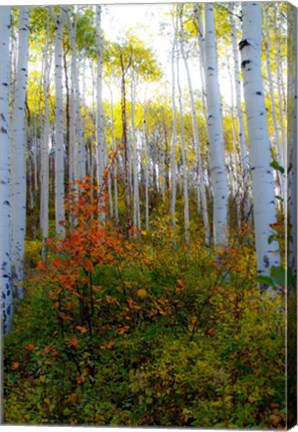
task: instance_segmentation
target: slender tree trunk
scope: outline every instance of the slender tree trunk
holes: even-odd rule
[[[137,139],[136,135],[135,124],[135,83],[134,78],[132,75],[131,84],[131,119],[132,137],[133,159],[133,226],[142,229],[139,225],[139,218],[138,216],[140,212],[139,195],[138,167]],[[136,236],[136,231],[134,231],[134,235]]]
[[[113,165],[113,169],[114,191],[114,211],[115,221],[118,226],[119,220],[118,197],[118,164],[119,158],[117,153],[116,158],[116,159]],[[114,116],[113,99],[113,95],[111,87],[110,90],[110,98],[111,120],[111,127],[112,147],[114,152],[116,152],[116,146],[114,130]]]
[[[49,152],[50,130],[50,117],[49,119],[50,112],[49,108],[50,90],[50,72],[51,66],[49,60],[49,20],[47,20],[47,37],[44,58],[45,69],[44,74],[44,90],[45,100],[44,123],[42,136],[41,163],[41,193],[40,220],[40,224],[42,232],[43,246],[48,236],[49,214],[48,209],[49,211]]]
[[[263,14],[265,23],[266,45],[266,57],[267,73],[269,82],[269,86],[271,103],[272,108],[271,108],[274,127],[275,135],[275,139],[278,163],[284,168],[284,157],[282,145],[279,134],[279,129],[276,111],[275,106],[275,101],[273,81],[271,67],[271,62],[270,55],[272,47],[271,39],[268,25],[267,10]],[[281,173],[277,172],[278,179],[278,183],[280,188],[280,194],[284,199],[285,180]],[[281,117],[281,123],[283,120]]]
[[[28,73],[28,58],[29,52],[28,45],[29,31],[28,27],[29,17],[29,8],[26,6],[21,6],[19,20],[19,38],[18,61],[16,81],[16,92],[13,106],[12,129],[11,173],[12,197],[12,255],[13,277],[13,283],[16,294],[19,298],[23,298],[23,275],[24,269],[23,265],[24,257],[24,243],[26,228],[26,167],[25,162],[26,142],[25,119],[25,112],[26,92]]]
[[[189,211],[188,188],[188,180],[186,162],[186,148],[185,143],[184,124],[183,115],[182,96],[182,92],[180,83],[179,68],[179,59],[177,56],[176,62],[177,80],[178,96],[179,106],[180,118],[181,138],[182,150],[181,148],[182,155],[182,159],[183,181],[184,205],[184,221],[185,235],[185,239],[188,244],[189,240]]]
[[[172,50],[171,66],[172,70],[172,96],[173,118],[173,125],[171,147],[171,218],[173,227],[176,227],[176,173],[177,169],[176,152],[177,123],[176,97],[175,87],[176,83],[175,64],[175,52],[177,48],[177,35],[175,30],[174,40]]]
[[[129,235],[129,230],[131,226],[131,214],[130,191],[130,185],[129,153],[127,134],[127,126],[126,103],[126,87],[125,78],[127,67],[125,70],[123,55],[119,47],[120,62],[121,70],[121,107],[122,129],[122,146],[124,154],[124,191],[125,199],[126,221],[126,227],[127,235]]]
[[[208,120],[207,125],[208,129],[209,151],[209,162],[213,192],[213,225],[214,243],[216,248],[223,244],[227,243],[228,202],[228,189],[224,153],[224,144],[222,126],[222,116],[218,78],[216,44],[214,26],[214,5],[211,3],[205,3],[205,57],[206,61],[205,68],[207,97],[208,113]]]
[[[258,273],[262,275],[269,275],[271,266],[278,266],[280,262],[279,254],[275,252],[278,248],[278,244],[275,240],[269,244],[268,239],[274,232],[269,225],[276,223],[276,219],[275,198],[273,176],[272,170],[270,166],[271,157],[270,144],[268,134],[261,69],[261,55],[262,25],[260,3],[247,2],[243,4],[242,12],[243,16],[243,31],[242,40],[239,45],[241,53],[241,63],[243,78],[244,94],[248,127],[248,134],[250,153],[250,160],[252,177],[253,205],[256,237],[257,269]]]
[[[13,314],[13,295],[11,271],[10,239],[9,234],[9,230],[11,214],[10,179],[10,149],[9,130],[10,132],[9,99],[10,69],[9,35],[10,33],[10,16],[11,8],[3,5],[0,9],[0,43],[2,59],[0,66],[0,83],[1,87],[0,98],[0,123],[1,127],[0,164],[1,175],[0,190],[0,201],[1,207],[0,228],[1,278],[2,312],[2,330],[4,334],[8,333],[12,330]]]
[[[55,192],[55,208],[56,232],[59,236],[63,237],[65,233],[65,228],[59,223],[65,220],[64,199],[65,193],[64,180],[64,125],[63,100],[62,68],[63,51],[62,46],[62,42],[64,23],[64,18],[62,9],[60,9],[60,15],[54,15],[56,28],[55,29],[55,92],[56,96],[55,115]]]
[[[196,163],[197,164],[196,171],[196,180],[197,200],[199,206],[200,200],[200,195],[202,200],[202,206],[203,220],[205,231],[205,241],[206,245],[210,245],[210,232],[208,214],[205,186],[203,176],[202,163],[200,151],[200,145],[196,114],[194,98],[193,94],[191,78],[186,55],[184,47],[184,34],[182,18],[182,7],[181,9],[180,19],[181,31],[181,51],[185,67],[187,78],[189,92],[191,105],[192,121],[193,132],[195,145]]]
[[[101,17],[101,6],[97,4],[96,9],[96,30],[97,52],[97,112],[96,135],[97,144],[98,160],[98,183],[100,186],[103,182],[103,178],[105,163],[105,155],[103,116],[102,93],[102,73],[103,53],[102,40]]]

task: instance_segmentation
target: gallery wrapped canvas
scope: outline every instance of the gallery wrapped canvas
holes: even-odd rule
[[[0,6],[1,158],[0,217],[3,379],[2,383],[2,424],[11,425],[166,427],[217,429],[289,429],[297,424],[297,8],[288,2],[232,2],[10,6]]]

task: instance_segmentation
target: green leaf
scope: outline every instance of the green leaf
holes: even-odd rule
[[[269,286],[274,286],[274,283],[272,279],[268,276],[258,275],[257,277],[256,275],[256,279],[259,283]]]
[[[285,287],[286,281],[286,270],[282,267],[272,267],[270,270],[270,275],[275,285],[279,286],[280,287]]]
[[[279,164],[276,160],[273,160],[270,164],[271,167],[280,172],[281,172],[283,175],[285,171],[283,167],[280,165]]]
[[[268,244],[270,244],[274,241],[277,241],[278,239],[277,235],[273,234],[269,236],[268,240]]]

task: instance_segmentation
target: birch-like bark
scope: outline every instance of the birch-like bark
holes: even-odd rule
[[[250,162],[252,179],[253,205],[256,240],[257,264],[257,270],[260,275],[269,275],[271,266],[278,266],[280,262],[280,257],[278,251],[278,244],[275,240],[269,244],[268,239],[274,232],[269,225],[276,223],[276,216],[273,174],[270,166],[271,158],[270,144],[268,134],[262,77],[261,74],[261,52],[262,30],[261,9],[259,3],[248,2],[243,4],[242,10],[243,22],[243,29],[242,40],[239,45],[241,53],[241,63],[243,78],[244,94],[248,128],[248,134],[250,153]]]
[[[216,43],[214,25],[214,5],[211,3],[204,3],[205,11],[205,76],[207,96],[208,115],[207,126],[208,130],[209,152],[209,163],[213,192],[213,227],[214,243],[216,248],[223,244],[227,243],[228,202],[228,192],[227,177],[225,165],[223,132],[222,127],[222,115],[218,77]]]
[[[184,219],[185,239],[188,244],[189,240],[189,210],[188,187],[188,180],[186,162],[186,148],[185,143],[184,122],[183,115],[182,94],[181,85],[180,83],[179,58],[177,54],[176,65],[176,72],[178,93],[178,97],[180,120],[180,125],[181,143],[182,147],[181,151],[182,155],[182,161],[183,183],[184,207]]]
[[[175,52],[177,52],[177,34],[175,30],[174,35],[174,39],[172,49],[171,64],[172,86],[172,102],[173,120],[173,124],[171,146],[171,218],[173,227],[176,227],[176,184],[177,180],[176,175],[177,168],[176,153],[177,124],[176,94],[175,88],[176,88],[175,60]]]
[[[10,129],[9,102],[10,66],[9,35],[10,35],[10,16],[11,8],[3,5],[0,9],[0,44],[2,60],[0,64],[0,83],[1,87],[0,98],[0,124],[1,128],[0,163],[1,176],[0,189],[0,203],[1,207],[0,228],[1,291],[2,301],[2,332],[5,334],[10,332],[12,328],[13,314],[13,295],[11,271],[11,264],[9,228],[10,224],[11,212],[10,181],[10,147],[9,133]]]
[[[42,138],[41,161],[41,177],[40,175],[41,187],[40,212],[40,226],[42,231],[43,245],[48,236],[49,212],[48,214],[49,204],[49,153],[50,131],[50,117],[49,119],[50,112],[49,108],[50,90],[50,78],[51,68],[49,52],[49,19],[47,19],[47,36],[44,57],[44,62],[45,66],[44,71],[44,98],[45,102],[44,117],[44,122]]]
[[[28,26],[29,20],[29,6],[20,6],[19,25],[19,35],[18,58],[16,81],[16,89],[15,98],[13,103],[12,128],[11,169],[12,203],[12,248],[11,252],[13,275],[13,284],[17,297],[23,298],[23,275],[24,269],[23,265],[24,257],[24,243],[26,228],[26,166],[25,162],[26,142],[25,119],[25,112],[26,92],[28,73],[28,62],[29,48],[28,44],[29,32]]]
[[[56,232],[59,236],[63,237],[65,233],[65,228],[59,223],[65,220],[64,199],[65,194],[64,181],[64,123],[63,100],[62,64],[63,49],[62,42],[64,23],[64,18],[62,8],[58,16],[53,14],[55,22],[55,88],[56,101],[55,110],[55,208]]]
[[[265,23],[266,47],[266,56],[267,74],[269,82],[269,89],[270,93],[272,117],[274,126],[275,136],[275,140],[277,155],[277,160],[280,166],[284,167],[284,155],[283,150],[282,143],[280,139],[279,128],[275,104],[274,88],[271,67],[271,62],[270,55],[272,47],[272,44],[270,35],[267,15],[267,11],[264,11],[263,15]],[[280,190],[280,194],[282,198],[284,198],[285,188],[285,178],[280,172],[276,172],[277,179]],[[283,122],[283,118],[281,118],[281,123]]]
[[[105,163],[104,136],[103,115],[102,92],[102,75],[103,53],[102,37],[101,18],[101,6],[96,4],[96,32],[97,54],[97,112],[96,135],[97,148],[98,172],[98,183],[100,186],[103,182],[103,178]]]
[[[180,46],[186,72],[191,106],[192,120],[192,124],[195,147],[196,161],[197,166],[196,169],[196,183],[197,197],[198,207],[200,202],[200,195],[202,200],[202,208],[203,220],[205,231],[205,241],[206,245],[210,245],[210,232],[208,214],[205,185],[204,183],[203,174],[202,163],[200,151],[200,143],[197,123],[195,106],[190,73],[189,69],[186,55],[184,47],[184,32],[182,19],[182,15],[180,13],[181,37]]]
[[[119,158],[117,153],[115,162],[114,160],[113,169],[114,191],[114,215],[116,224],[118,225],[119,221],[119,217],[118,198],[118,164]],[[111,87],[110,88],[110,98],[111,120],[111,126],[110,131],[111,129],[112,145],[113,151],[116,152],[116,146],[114,128],[114,116],[113,99],[113,95]]]
[[[137,141],[135,125],[135,91],[136,93],[135,84],[136,86],[134,75],[131,78],[131,118],[132,138],[133,160],[133,226],[141,230],[140,224],[140,220],[139,216],[140,212],[139,193],[138,168],[138,162]],[[138,233],[134,230],[134,237]]]

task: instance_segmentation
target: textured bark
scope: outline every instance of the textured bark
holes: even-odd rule
[[[11,264],[10,245],[9,230],[11,214],[10,185],[9,163],[10,159],[9,150],[9,132],[10,128],[9,121],[9,92],[10,72],[9,49],[10,15],[11,8],[2,6],[0,9],[0,45],[2,58],[0,65],[0,83],[1,87],[0,98],[0,124],[1,128],[0,161],[1,178],[0,187],[0,203],[1,207],[0,228],[1,291],[2,307],[2,330],[4,334],[11,332],[13,317],[13,295],[11,273]]]
[[[136,93],[134,77],[132,75],[131,82],[131,118],[132,138],[133,160],[133,226],[141,230],[140,221],[140,216],[139,218],[140,213],[139,192],[138,169],[138,156],[137,141],[135,125],[135,91]],[[135,237],[136,235],[136,231],[134,231]]]
[[[250,153],[250,162],[252,179],[253,205],[256,238],[257,268],[258,273],[262,275],[269,275],[271,266],[278,266],[280,262],[279,254],[275,252],[278,248],[278,244],[275,240],[271,244],[267,243],[269,238],[274,232],[269,225],[276,223],[276,219],[275,198],[273,176],[272,170],[270,166],[271,158],[270,144],[268,134],[262,77],[261,74],[261,53],[262,25],[260,4],[249,2],[243,4],[242,12],[243,16],[243,31],[242,40],[239,45],[241,53],[241,63],[243,78],[244,94],[248,128],[248,134]]]
[[[64,141],[63,137],[64,133],[64,123],[63,100],[62,68],[62,58],[63,54],[62,45],[62,40],[64,24],[63,10],[60,10],[60,14],[54,16],[55,22],[55,87],[56,98],[55,113],[55,207],[56,229],[57,234],[63,237],[65,233],[64,227],[59,223],[65,220],[64,199],[65,194],[64,183]]]
[[[241,188],[244,217],[248,216],[250,206],[249,185],[249,158],[247,146],[245,138],[245,131],[243,113],[242,109],[241,88],[240,69],[239,56],[239,52],[237,44],[237,32],[234,11],[234,5],[235,4],[231,3],[230,23],[231,23],[232,30],[231,34],[232,38],[233,53],[234,73],[235,95],[235,104],[237,113],[238,129],[238,140],[240,148],[241,169],[242,173],[242,183]]]
[[[176,174],[177,169],[176,152],[177,125],[177,119],[176,100],[175,102],[176,97],[175,86],[176,82],[175,65],[175,54],[177,47],[177,35],[175,31],[172,52],[171,63],[172,85],[172,99],[173,121],[173,125],[171,145],[171,218],[173,227],[176,227],[176,179],[177,181]]]
[[[102,92],[102,67],[103,59],[102,57],[103,53],[102,40],[101,17],[101,6],[97,4],[96,9],[96,30],[97,52],[97,113],[96,134],[97,148],[98,156],[97,154],[98,164],[98,183],[100,186],[103,182],[103,176],[105,164],[104,136],[103,117]]]
[[[45,102],[44,121],[42,137],[41,162],[41,190],[40,213],[40,225],[42,232],[43,243],[47,239],[48,235],[49,213],[48,211],[49,207],[49,153],[50,131],[49,105],[50,91],[50,73],[51,67],[49,59],[49,42],[48,35],[49,23],[47,20],[47,38],[44,56],[44,62],[45,66],[44,75],[44,88]]]
[[[18,57],[16,81],[16,89],[15,98],[13,103],[12,128],[11,169],[12,205],[12,253],[13,283],[16,294],[19,298],[23,298],[23,279],[24,243],[26,227],[26,167],[25,162],[26,142],[25,119],[26,92],[28,73],[28,43],[29,31],[28,27],[29,17],[29,8],[26,6],[20,7],[19,26],[19,36]]]
[[[207,94],[208,116],[207,123],[209,147],[209,164],[213,193],[213,231],[215,248],[227,243],[228,196],[228,189],[224,155],[224,145],[222,125],[222,114],[218,79],[217,62],[216,43],[214,25],[214,6],[210,3],[205,3],[205,77]]]
[[[182,96],[182,92],[180,83],[179,64],[179,58],[177,58],[176,61],[177,84],[178,92],[178,98],[180,118],[180,132],[182,148],[181,150],[182,156],[182,162],[183,184],[184,206],[184,219],[185,239],[187,243],[189,240],[189,210],[188,187],[188,179],[186,161],[186,150],[185,141],[184,126],[183,113]]]
[[[202,163],[200,151],[200,144],[196,114],[194,98],[193,94],[191,78],[186,55],[184,47],[184,32],[183,27],[182,16],[180,13],[181,37],[180,46],[186,72],[191,106],[192,120],[192,124],[194,140],[195,147],[196,161],[196,181],[197,199],[198,207],[200,207],[200,196],[202,200],[202,206],[203,220],[205,231],[205,242],[208,246],[210,243],[210,232],[208,214],[205,185],[204,183],[203,174]]]

